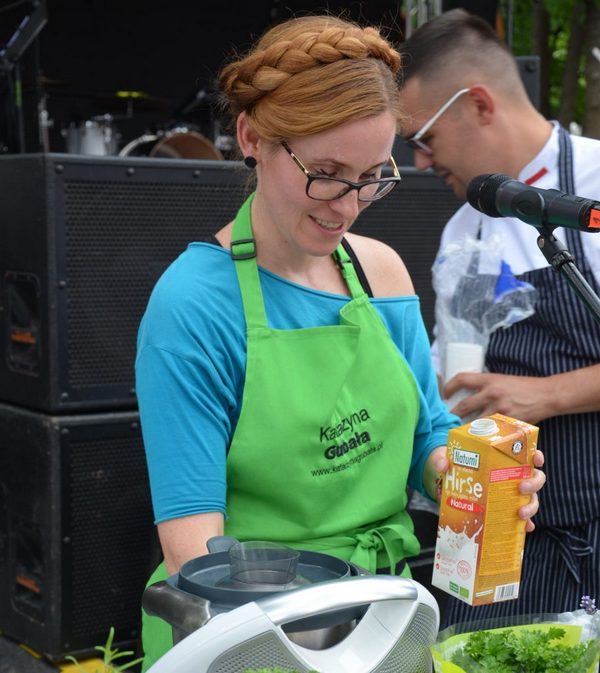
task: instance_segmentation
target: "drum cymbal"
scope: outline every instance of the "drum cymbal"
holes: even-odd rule
[[[41,87],[51,96],[76,100],[86,100],[96,107],[104,109],[108,112],[125,112],[130,108],[136,111],[161,111],[170,110],[174,104],[173,100],[152,95],[142,91],[125,91],[101,92],[75,88],[66,81],[43,76],[39,79]]]
[[[109,110],[123,110],[130,107],[138,111],[160,111],[170,109],[173,103],[170,99],[154,96],[142,91],[124,91],[120,90],[113,93],[105,93],[97,94],[92,97],[92,102],[99,107],[105,108]]]
[[[43,75],[39,75],[35,81],[30,81],[26,82],[23,88],[23,92],[28,92],[40,90],[46,93],[50,93],[59,92],[66,89],[70,84],[65,80],[50,77]]]
[[[62,88],[68,86],[68,82],[66,80],[45,76],[47,75],[40,75],[37,80],[39,85],[45,88],[55,88],[53,87]]]

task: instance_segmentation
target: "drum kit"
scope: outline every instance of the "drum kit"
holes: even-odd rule
[[[216,95],[201,86],[173,110],[171,101],[139,91],[121,91],[102,93],[74,88],[66,81],[48,77],[36,66],[24,81],[21,71],[20,61],[26,51],[35,40],[47,22],[46,0],[39,0],[33,4],[32,12],[23,18],[19,15],[16,29],[5,45],[0,36],[0,104],[6,96],[7,102],[4,111],[0,105],[0,153],[35,151],[57,151],[55,134],[57,130],[65,152],[72,154],[107,156],[141,156],[185,159],[222,160],[232,153],[235,144],[233,136],[218,133],[219,124],[215,119]],[[124,143],[119,125],[131,127],[131,123],[147,117],[148,112],[154,121],[141,135]],[[26,117],[37,116],[37,138],[26,137]],[[65,103],[77,111],[76,119],[65,119]],[[169,122],[155,123],[156,115],[168,116]],[[49,102],[59,110],[53,119],[48,108]],[[135,125],[138,133],[146,124]],[[187,121],[202,119],[202,125]],[[29,3],[15,2],[10,8]],[[88,116],[91,111],[103,113]],[[27,111],[22,101],[27,100]]]
[[[206,160],[224,160],[224,155],[217,145],[190,125],[179,124],[147,132],[129,142],[119,149],[121,135],[112,116],[107,113],[79,123],[71,122],[62,132],[65,142],[65,151],[70,154],[77,154],[107,156],[145,156],[149,157]],[[224,148],[229,148],[229,144],[225,147],[225,143],[221,141]]]
[[[121,106],[126,105],[126,112],[113,114],[108,112],[78,121],[71,121],[63,125],[60,131],[64,144],[64,151],[70,154],[94,155],[98,156],[147,157],[201,160],[222,160],[230,154],[234,147],[234,137],[218,133],[219,124],[214,122],[209,125],[214,133],[213,140],[201,132],[199,125],[186,121],[195,106],[186,105],[180,107],[170,115],[171,120],[178,119],[178,112],[183,120],[155,124],[133,139],[123,142],[123,135],[119,127],[124,120],[131,120],[138,109],[143,110],[162,111],[166,106],[166,101],[138,91],[121,91],[107,95],[93,95],[94,106],[103,105],[107,108],[115,108],[115,102]],[[193,99],[198,100],[204,97],[195,93]]]
[[[167,113],[168,101],[141,91],[119,91],[107,94],[72,89],[67,82],[47,77],[36,70],[33,81],[23,85],[19,61],[47,23],[46,0],[34,1],[31,14],[19,18],[16,29],[6,44],[0,39],[0,80],[6,79],[8,93],[22,91],[25,96],[35,101],[35,112],[38,124],[38,137],[34,144],[25,138],[25,122],[23,104],[15,105],[16,93],[9,95],[10,104],[6,106],[5,119],[0,119],[0,130],[6,137],[0,139],[0,153],[27,151],[28,145],[36,145],[44,152],[51,151],[50,129],[60,130],[66,153],[105,156],[141,156],[184,159],[224,160],[234,148],[234,137],[217,133],[218,123],[214,121],[215,95],[203,88],[198,89],[169,115],[170,122],[154,124],[139,136],[122,145],[123,135],[119,128],[121,122],[133,120],[134,112]],[[101,110],[102,114],[70,120],[57,129],[56,120],[51,118],[47,103],[54,98],[90,110]],[[209,123],[202,126],[187,121],[203,115],[209,118]],[[208,127],[213,138],[206,137],[200,129]],[[16,2],[11,7],[24,4]],[[4,91],[0,91],[1,102]],[[117,110],[116,115],[108,111]]]

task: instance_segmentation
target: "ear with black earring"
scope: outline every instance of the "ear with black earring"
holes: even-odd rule
[[[243,161],[246,167],[250,169],[254,169],[255,168],[257,164],[257,160],[252,156],[246,156]]]

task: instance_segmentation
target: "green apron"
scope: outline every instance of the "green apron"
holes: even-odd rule
[[[234,223],[231,248],[240,286],[247,328],[247,360],[241,412],[227,457],[227,514],[224,533],[240,540],[268,540],[295,547],[332,554],[374,572],[383,567],[393,570],[401,559],[420,553],[407,508],[406,487],[419,411],[419,398],[414,377],[359,282],[348,255],[340,245],[334,254],[353,298],[340,309],[340,325],[288,330],[268,328],[255,254],[250,215],[251,197],[241,208]],[[145,655],[144,670],[173,643],[164,621],[144,615],[143,630]],[[148,584],[167,577],[163,563]]]

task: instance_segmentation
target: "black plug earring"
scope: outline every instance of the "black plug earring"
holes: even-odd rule
[[[250,169],[254,169],[255,168],[257,164],[257,160],[252,156],[246,156],[243,161],[244,161],[245,166]]]

